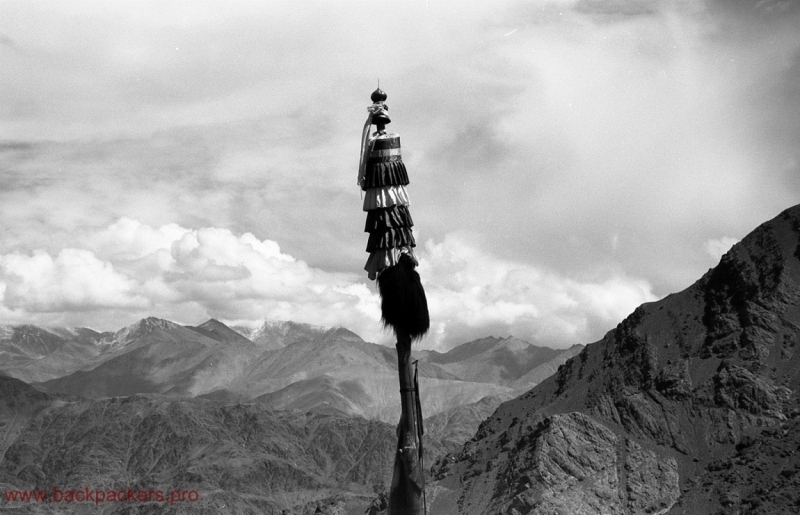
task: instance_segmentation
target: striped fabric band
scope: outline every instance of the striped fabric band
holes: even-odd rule
[[[393,149],[375,150],[371,151],[369,154],[370,157],[377,157],[394,156],[394,155],[401,156],[401,148],[391,148]]]

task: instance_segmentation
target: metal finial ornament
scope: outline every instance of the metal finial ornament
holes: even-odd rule
[[[385,102],[387,98],[388,98],[386,93],[378,87],[373,93],[372,93],[370,98],[373,102],[374,103],[381,102]]]
[[[426,297],[419,275],[415,269],[418,264],[414,251],[413,223],[409,209],[409,200],[406,187],[409,183],[407,171],[402,160],[399,135],[385,131],[385,125],[390,122],[386,113],[387,94],[379,87],[371,95],[372,105],[368,107],[369,114],[362,133],[358,184],[364,192],[363,210],[367,213],[365,230],[369,235],[366,251],[370,254],[365,266],[369,279],[377,280],[381,301],[381,316],[384,326],[392,328],[396,336],[401,404],[401,415],[398,427],[398,440],[389,499],[389,515],[421,515],[427,511],[424,493],[423,426],[416,367],[412,367],[411,346],[413,341],[421,338],[428,331],[430,324]],[[373,123],[379,129],[370,134]]]

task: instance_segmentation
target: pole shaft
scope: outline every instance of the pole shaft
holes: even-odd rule
[[[389,515],[419,515],[423,514],[422,499],[422,493],[424,486],[424,472],[420,464],[419,455],[419,444],[417,436],[417,414],[414,386],[414,376],[411,357],[411,339],[408,335],[398,334],[398,340],[396,346],[398,358],[399,381],[401,398],[401,415],[398,427],[398,444],[389,501]]]

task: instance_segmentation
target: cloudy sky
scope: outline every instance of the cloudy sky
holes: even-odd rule
[[[392,342],[380,326],[377,293],[362,269],[367,257],[360,191],[356,185],[360,133],[377,81],[387,93],[393,131],[401,133],[423,280],[429,297],[433,329],[421,347],[442,349],[483,335],[509,336],[560,347],[597,340],[639,304],[684,289],[706,272],[734,242],[800,199],[800,2],[664,0],[329,2],[0,1],[0,324],[75,325],[113,331],[148,315],[194,325],[213,317],[231,324],[273,319],[346,326],[372,342]]]

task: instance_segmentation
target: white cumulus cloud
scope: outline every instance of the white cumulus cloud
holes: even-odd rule
[[[103,308],[138,308],[146,306],[146,299],[136,292],[135,281],[115,270],[112,264],[97,257],[92,251],[84,249],[65,248],[54,257],[45,251],[37,250],[31,254],[11,253],[0,257],[0,282],[4,287],[3,303],[6,308],[27,310],[32,313]]]
[[[198,324],[212,317],[231,324],[254,324],[266,319],[291,320],[319,325],[348,327],[369,341],[390,344],[393,336],[381,328],[379,300],[374,284],[366,281],[363,273],[334,273],[310,265],[283,252],[277,242],[216,227],[193,229],[170,223],[156,228],[133,218],[122,218],[105,227],[85,234],[77,240],[83,248],[65,248],[54,256],[41,249],[28,254],[10,253],[0,257],[0,322],[81,325],[111,331],[145,316],[155,316],[186,324]],[[421,264],[419,270],[427,292],[432,322],[431,334],[422,341],[422,347],[442,349],[490,334],[515,336],[540,344],[563,346],[591,341],[618,323],[639,304],[656,299],[648,282],[619,273],[579,280],[527,264],[510,261],[482,251],[462,234],[449,234],[440,244],[430,240],[419,249]]]
[[[527,264],[501,259],[479,250],[460,235],[448,235],[442,243],[428,242],[420,253],[422,260],[420,272],[426,287],[432,323],[432,340],[426,345],[446,347],[485,335],[487,330],[496,336],[511,335],[534,343],[557,346],[566,346],[578,343],[588,343],[613,327],[642,303],[656,300],[650,285],[645,281],[616,273],[589,280],[578,280]]]
[[[196,324],[212,317],[233,323],[256,323],[264,319],[286,319],[323,325],[340,325],[349,327],[368,339],[381,339],[377,294],[358,281],[358,275],[325,272],[282,252],[277,242],[259,239],[249,232],[238,235],[227,229],[214,227],[191,229],[174,224],[153,227],[127,216],[102,229],[84,234],[79,240],[83,248],[64,248],[55,257],[40,248],[29,254],[11,253],[0,256],[0,314],[6,323],[26,323],[83,325],[103,330],[113,330],[144,316],[156,316],[188,324]]]

